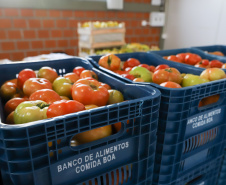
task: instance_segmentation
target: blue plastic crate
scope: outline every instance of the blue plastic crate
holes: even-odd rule
[[[3,64],[0,67],[0,84],[15,77],[23,68],[30,68],[36,71],[43,66],[49,66],[55,68],[60,75],[70,72],[77,66],[82,66],[87,69],[91,69],[98,75],[99,80],[122,92],[127,101],[80,112],[48,119],[42,120],[21,125],[8,125],[4,124],[5,118],[3,114],[3,102],[1,101],[0,112],[1,110],[0,137],[0,153],[1,171],[4,184],[9,185],[72,185],[76,184],[87,185],[94,184],[100,185],[110,179],[112,173],[115,180],[117,172],[121,181],[123,170],[125,174],[123,180],[129,185],[140,184],[151,184],[152,178],[156,145],[156,135],[159,111],[160,97],[160,93],[157,89],[135,84],[126,84],[94,68],[86,59],[76,58],[49,61]],[[70,140],[75,134],[96,128],[116,123],[122,121],[122,128],[118,133],[103,139],[75,147],[70,146]],[[126,123],[129,119],[129,124]]]
[[[129,58],[135,58],[139,60],[142,64],[147,64],[156,66],[162,64],[166,64],[172,67],[176,68],[183,73],[185,71],[190,70],[191,70],[193,74],[199,74],[204,70],[201,68],[194,68],[194,67],[190,65],[186,65],[187,69],[185,70],[184,70],[184,66],[176,62],[171,61],[163,59],[163,58],[155,54],[146,52],[136,52],[134,53],[116,54],[121,60],[121,61],[125,61]],[[117,74],[112,71],[102,67],[98,64],[99,59],[103,56],[101,55],[98,55],[94,56],[89,56],[88,60],[92,63],[93,66],[105,72],[114,76],[117,76],[124,80],[126,82],[131,82],[130,80],[126,78],[122,78],[121,76]]]
[[[165,60],[167,59],[163,59],[163,56],[175,55],[181,53],[189,52],[192,53],[197,54],[203,59],[208,59],[209,61],[213,60],[217,60],[216,59],[224,63],[226,63],[226,57],[217,57],[216,55],[212,55],[208,54],[197,48],[183,48],[181,49],[176,49],[166,50],[154,51],[150,51],[150,53],[152,53],[156,55],[157,55],[164,60]],[[190,66],[192,65],[190,65],[184,63],[180,63],[180,65],[185,66]],[[191,67],[195,68],[199,68],[199,67],[195,67],[193,66]],[[204,70],[206,68],[200,68]]]
[[[222,160],[222,156],[218,158],[201,166],[197,166],[196,168],[189,171],[184,175],[179,177],[174,181],[172,181],[168,183],[153,183],[153,185],[217,185],[218,175],[218,174],[220,170]]]
[[[225,140],[226,124],[225,125],[226,105],[226,79],[220,80],[194,86],[176,89],[166,88],[154,83],[144,83],[138,82],[135,84],[144,84],[148,86],[152,86],[160,90],[161,94],[160,114],[157,135],[157,142],[155,166],[155,172],[159,177],[155,177],[154,181],[157,182],[160,180],[166,182],[170,182],[182,175],[188,170],[205,163],[219,156],[223,155],[224,147],[223,141]],[[152,65],[163,64],[162,60],[158,60],[149,53],[132,53],[128,54],[118,54],[117,56],[123,60],[130,58],[135,58],[146,64]],[[219,102],[203,107],[199,107],[199,102],[205,97],[220,94]],[[177,64],[180,67],[175,67],[182,73],[189,73],[198,75],[202,72],[201,68],[196,68],[188,66]],[[133,83],[134,82],[102,68],[98,68],[112,75],[123,81]],[[98,61],[98,57],[92,57],[92,60]]]
[[[210,57],[210,58],[222,60],[224,63],[226,60],[226,45],[209,45],[207,46],[200,46],[192,47],[199,50],[200,50],[206,54],[206,56]],[[219,51],[223,53],[225,55],[223,56],[219,56],[207,53],[209,52],[213,52],[215,51]]]
[[[219,173],[218,185],[225,185],[226,183],[226,149],[225,149],[222,163],[220,172]]]

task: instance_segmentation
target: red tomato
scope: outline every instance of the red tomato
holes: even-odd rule
[[[133,75],[129,74],[122,74],[121,76],[126,78],[132,80],[135,78]]]
[[[19,104],[29,99],[25,98],[13,98],[9,100],[8,100],[5,105],[4,108],[4,112],[5,110],[6,115],[8,115],[13,111],[14,111]]]
[[[31,94],[38,90],[43,89],[52,89],[52,85],[50,81],[44,78],[28,78],[30,79],[26,80],[23,86],[23,91],[25,95],[29,97]]]
[[[214,60],[210,61],[210,68],[222,68],[222,67],[224,63],[223,63],[218,60]]]
[[[132,69],[132,67],[128,67],[124,69],[126,72],[130,72]]]
[[[68,79],[73,83],[74,83],[79,79],[81,78],[75,73],[71,72],[72,73],[67,73],[63,76]]]
[[[17,94],[17,85],[15,83],[9,82],[5,82],[1,87],[0,91],[1,95],[1,96],[4,100],[8,100],[14,97],[15,94]]]
[[[106,105],[109,97],[109,93],[107,89],[100,84],[97,80],[93,79],[80,79],[75,83],[73,84],[72,89],[72,97],[73,99],[78,101],[85,105],[93,104],[98,106],[102,106]]]
[[[111,89],[110,85],[109,85],[105,83],[99,82],[99,84],[109,90]]]
[[[25,69],[21,71],[20,71],[18,75],[17,82],[17,86],[19,89],[23,89],[23,85],[26,80],[30,78],[36,78],[36,74],[35,71],[34,71],[31,69]]]
[[[224,64],[223,64],[221,68],[226,69],[226,63]]]
[[[179,84],[181,83],[182,79],[180,72],[177,69],[173,68],[168,68],[164,69],[161,69],[154,72],[152,78],[153,82],[157,84],[160,84],[164,82],[170,81],[175,82]]]
[[[210,67],[209,62],[209,60],[205,59],[201,60],[203,61],[197,63],[196,65],[195,63],[195,67],[208,68]]]
[[[128,58],[126,62],[124,62],[123,67],[124,71],[127,67],[131,67],[132,68],[136,66],[140,65],[140,61],[134,58],[129,58],[129,60]]]
[[[181,86],[177,83],[169,81],[168,82],[164,82],[159,85],[165,87],[170,88],[181,88]]]
[[[146,68],[150,71],[153,72],[155,68],[154,66],[151,66],[147,64],[142,64],[138,65],[138,66]]]
[[[117,70],[115,71],[114,72],[120,75],[124,74],[128,74],[128,72],[127,71]]]
[[[191,53],[187,54],[185,58],[184,63],[191,65],[194,65],[201,61],[202,59],[199,55]]]
[[[61,99],[60,95],[53,90],[51,89],[41,89],[36,91],[30,95],[29,100],[33,101],[34,100],[42,100],[49,104],[53,103],[53,102],[61,100]]]
[[[83,70],[80,75],[80,78],[85,78],[90,77],[94,79],[98,80],[98,76],[97,75],[94,71],[90,70]]]
[[[57,101],[53,103],[48,107],[47,112],[47,117],[50,118],[63,115],[68,114],[85,110],[85,106],[81,103],[77,101],[73,100],[59,100],[61,101]]]
[[[169,66],[165,64],[163,64],[156,66],[155,70],[154,71],[154,72],[161,69],[170,68]]]
[[[182,58],[178,57],[175,55],[171,55],[167,57],[167,61],[168,60],[181,63],[183,62]]]
[[[183,63],[185,60],[185,58],[188,53],[179,53],[175,56],[178,58],[180,58],[180,59]]]
[[[85,68],[81,66],[78,66],[74,68],[73,70],[74,74],[75,72],[79,77],[81,73],[84,69],[85,71]]]
[[[98,64],[101,66],[105,68],[113,71],[118,70],[120,69],[121,59],[115,55],[113,54],[108,54],[103,56],[99,59]]]
[[[149,71],[154,72],[155,70],[155,66],[151,65],[150,66],[149,65],[150,69]]]

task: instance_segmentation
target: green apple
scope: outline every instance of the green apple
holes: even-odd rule
[[[124,101],[124,97],[122,93],[119,91],[114,89],[110,89],[109,91],[108,89],[109,94],[109,98],[107,104],[111,104],[123,102]]]
[[[131,71],[128,73],[134,76],[136,78],[140,78],[144,80],[144,82],[152,82],[152,75],[154,74],[147,69],[143,67],[138,66],[134,66],[136,67],[133,67]]]
[[[205,70],[200,74],[201,79],[202,78],[210,80],[208,81],[212,81],[219,80],[225,78],[225,73],[222,69],[218,68],[209,68]]]
[[[71,80],[68,79],[63,77],[59,77],[55,79],[52,86],[53,86],[53,90],[57,92],[60,96],[65,96],[71,99],[71,90],[73,83],[72,84]]]
[[[182,87],[185,87],[192,86],[200,84],[209,82],[209,80],[207,79],[201,78],[200,76],[191,74],[186,74],[183,78],[182,83]]]

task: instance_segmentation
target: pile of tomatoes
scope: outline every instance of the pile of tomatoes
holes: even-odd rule
[[[195,67],[206,68],[221,68],[226,69],[226,64],[218,60],[211,60],[211,61],[207,59],[202,59],[198,54],[190,53],[179,53],[175,55],[165,56],[163,57],[164,59],[180,63],[182,63],[195,66]]]
[[[74,67],[73,72],[67,73],[63,76],[59,76],[55,69],[45,66],[36,71],[29,69],[24,69],[20,71],[17,78],[9,80],[3,83],[0,90],[2,100],[5,102],[4,109],[6,117],[6,123],[11,124],[19,124],[46,118],[50,118],[58,116],[101,106],[107,105],[109,100],[110,95],[109,91],[111,88],[108,84],[98,81],[98,76],[93,70],[87,70],[80,66]],[[29,109],[26,107],[33,107]]]

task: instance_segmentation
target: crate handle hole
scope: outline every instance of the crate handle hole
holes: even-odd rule
[[[209,106],[216,103],[220,100],[220,95],[218,94],[210,96],[209,96],[202,99],[200,101],[198,106],[200,107],[198,108],[203,107]]]
[[[186,184],[187,185],[191,185],[195,184],[199,181],[205,177],[205,173],[204,175],[201,175],[193,179]]]

